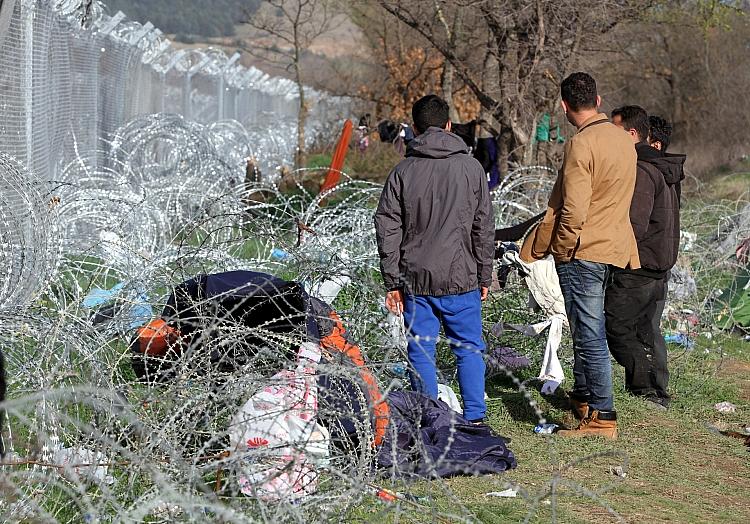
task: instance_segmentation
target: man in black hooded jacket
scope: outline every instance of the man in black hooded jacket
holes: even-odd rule
[[[606,293],[605,310],[608,345],[613,356],[626,370],[626,387],[632,394],[644,397],[657,409],[666,409],[669,402],[668,385],[667,350],[660,328],[660,322],[665,303],[669,273],[677,260],[680,232],[679,208],[685,155],[668,154],[665,147],[660,152],[645,141],[649,135],[649,120],[645,110],[637,106],[626,106],[613,111],[612,122],[626,130],[633,138],[638,156],[636,186],[630,210],[631,223],[637,240],[641,267],[637,270],[618,270],[613,273],[613,280]]]

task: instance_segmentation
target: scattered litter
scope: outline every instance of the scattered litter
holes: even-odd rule
[[[553,395],[557,389],[560,385],[560,382],[553,380],[546,380],[543,384],[541,388],[541,394],[546,395]]]
[[[375,493],[379,499],[385,502],[391,503],[399,500],[406,501],[422,505],[430,505],[431,499],[427,496],[419,496],[408,493],[396,492],[386,489],[378,489]]]
[[[310,286],[309,291],[310,295],[332,305],[342,289],[351,282],[351,278],[346,275],[338,275],[317,284]]]
[[[445,384],[438,384],[438,400],[445,402],[452,410],[460,414],[463,414],[463,410],[461,404],[452,388]]]
[[[491,497],[510,498],[515,498],[517,495],[517,490],[512,488],[507,489],[502,491],[497,491],[485,493],[485,496]]]
[[[687,349],[693,349],[696,342],[687,335],[683,333],[674,333],[672,334],[665,334],[664,339],[666,343],[673,344],[681,345]]]
[[[529,367],[531,363],[528,357],[520,354],[510,347],[496,347],[490,354],[488,357],[488,362],[489,367],[504,367],[509,370],[515,370]]]
[[[399,493],[403,499],[409,501],[424,505],[428,505],[431,501],[430,497],[426,496],[419,496],[408,493],[403,494]]]
[[[537,424],[534,429],[534,433],[539,434],[553,434],[559,426],[553,423],[547,423],[543,424]]]
[[[377,497],[382,500],[386,502],[393,502],[398,499],[397,498],[397,494],[394,493],[388,490],[382,489],[377,491]]]
[[[627,477],[627,473],[622,466],[610,466],[609,469],[609,473],[613,475],[617,476],[621,478],[625,478]]]
[[[668,286],[670,298],[679,301],[686,300],[694,296],[697,292],[697,285],[695,280],[691,273],[691,269],[682,267],[678,263],[671,271]]]
[[[171,520],[182,515],[183,512],[181,506],[162,501],[157,504],[152,510],[151,513],[154,517],[161,518],[165,518]]]
[[[680,237],[681,251],[687,252],[692,250],[695,246],[697,239],[697,233],[689,232],[681,230],[680,233]]]
[[[108,462],[103,453],[91,450],[84,447],[79,447],[75,448],[61,448],[54,453],[54,462],[62,466],[65,474],[70,476],[74,479],[83,478],[108,485],[113,485],[116,479],[108,473],[108,465],[99,465]]]
[[[407,375],[407,366],[408,366],[406,362],[396,362],[387,366],[386,370],[388,374],[397,378],[405,378]]]
[[[726,401],[714,404],[714,408],[721,413],[735,413],[737,408],[733,403]]]

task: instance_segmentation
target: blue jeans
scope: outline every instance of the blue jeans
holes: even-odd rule
[[[557,263],[556,267],[564,300],[573,340],[574,358],[573,372],[575,380],[572,396],[580,400],[587,400],[591,408],[602,411],[610,411],[614,409],[612,386],[611,362],[606,337],[604,306],[605,290],[608,281],[609,269],[608,265],[582,260],[573,260],[566,263]]]
[[[405,295],[404,314],[404,321],[408,331],[408,358],[413,369],[410,373],[412,388],[434,398],[438,395],[435,351],[441,323],[457,360],[458,380],[464,407],[464,417],[469,420],[476,420],[484,418],[486,413],[485,395],[485,362],[483,356],[486,347],[482,338],[481,302],[479,289],[467,293],[437,297],[422,295]]]

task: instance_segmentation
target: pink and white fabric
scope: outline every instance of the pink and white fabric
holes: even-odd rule
[[[316,492],[319,474],[316,467],[326,464],[329,454],[329,433],[316,420],[318,410],[316,368],[321,356],[319,345],[305,342],[299,349],[296,370],[283,370],[272,377],[269,384],[250,398],[234,416],[229,427],[230,451],[234,457],[239,459],[238,482],[242,493],[265,501],[294,500]]]

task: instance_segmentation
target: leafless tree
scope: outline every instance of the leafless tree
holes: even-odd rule
[[[582,43],[597,40],[621,22],[634,16],[648,4],[648,0],[414,0],[407,2],[396,0],[376,0],[382,9],[416,31],[443,56],[458,77],[470,88],[485,112],[493,118],[498,126],[499,158],[506,159],[513,155],[519,159],[531,143],[536,119],[540,113],[550,112],[556,102],[559,82],[578,66]],[[501,173],[507,172],[507,162],[500,162]]]
[[[600,61],[597,69],[604,89],[612,93],[610,97],[613,104],[635,103],[643,106],[650,113],[661,115],[674,124],[673,148],[688,152],[689,169],[695,173],[711,172],[719,165],[731,165],[750,151],[750,141],[745,129],[750,118],[750,104],[745,103],[750,82],[750,54],[746,43],[750,40],[750,5],[740,2],[705,0],[682,0],[672,2],[634,24],[624,24],[612,33],[611,48],[606,51],[611,60]]]
[[[247,18],[245,23],[253,29],[255,33],[252,38],[242,42],[242,49],[273,66],[282,68],[289,72],[296,84],[299,99],[297,130],[297,153],[295,162],[298,167],[303,167],[305,159],[305,127],[309,110],[309,106],[305,91],[305,73],[303,69],[303,55],[318,38],[331,30],[335,17],[330,0],[263,0],[259,9]]]

